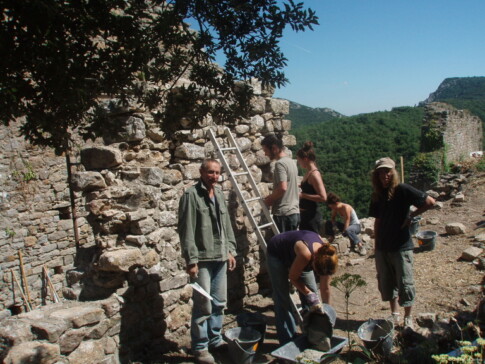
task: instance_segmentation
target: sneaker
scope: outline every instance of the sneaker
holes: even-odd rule
[[[412,316],[405,316],[404,319],[404,328],[410,328],[408,329],[414,330],[414,325],[413,321]]]
[[[398,326],[400,323],[400,318],[401,316],[399,312],[393,312],[387,319],[387,321],[389,321],[393,323],[394,327]]]
[[[195,350],[194,355],[196,362],[196,363],[203,364],[215,364],[215,360],[213,356],[210,354],[208,350],[203,350],[199,351],[196,351]]]
[[[359,255],[364,256],[367,254],[367,251],[365,247],[361,244],[355,247],[355,250]]]

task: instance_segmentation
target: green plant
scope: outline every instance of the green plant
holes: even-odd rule
[[[8,238],[13,238],[16,234],[16,232],[8,227],[5,230],[5,232]]]
[[[428,126],[424,128],[424,133],[422,134],[421,143],[421,150],[425,152],[430,152],[442,149],[444,146],[444,142],[442,132],[438,126],[438,122],[434,120],[431,120]]]
[[[31,181],[37,178],[37,174],[35,173],[34,169],[30,163],[25,161],[22,158],[22,162],[24,165],[25,169],[21,170],[22,171],[16,170],[12,171],[12,177],[18,181],[27,182]]]
[[[450,356],[449,354],[445,354],[433,355],[432,357],[438,364],[457,363],[484,363],[484,359],[485,339],[478,338],[475,343],[468,341],[458,341],[459,346],[458,350],[459,356]]]
[[[346,273],[342,275],[337,277],[332,280],[331,285],[341,292],[344,293],[345,301],[346,321],[349,322],[349,317],[350,313],[349,309],[350,297],[353,292],[358,288],[367,285],[366,281],[359,275],[355,274]],[[350,337],[350,331],[347,326],[347,332],[349,344],[349,351],[352,349],[353,343]],[[370,352],[367,352],[367,348],[361,347],[366,355],[370,357]]]
[[[436,183],[442,170],[443,156],[442,152],[436,151],[437,152],[421,153],[417,154],[413,161],[413,169],[420,179],[427,183],[432,184]]]
[[[27,162],[26,164],[25,162],[26,171],[22,171],[22,177],[23,181],[27,182],[29,181],[37,178],[37,176],[31,164]]]
[[[232,1],[228,0],[108,1],[66,1],[27,0],[10,2],[2,8],[2,45],[9,50],[0,60],[0,119],[5,124],[25,115],[20,133],[33,144],[53,147],[58,156],[69,149],[69,143],[79,135],[89,139],[103,134],[106,129],[106,119],[100,116],[111,107],[98,102],[101,95],[113,95],[120,102],[110,110],[116,112],[127,107],[130,100],[149,109],[163,110],[164,118],[175,124],[182,104],[185,118],[201,118],[210,113],[218,120],[232,120],[238,116],[237,109],[248,109],[253,88],[235,81],[256,78],[262,81],[263,86],[281,87],[289,82],[283,71],[287,62],[280,45],[284,30],[291,28],[294,32],[304,31],[318,25],[318,18],[313,10],[304,7],[302,2],[265,0]],[[224,59],[224,73],[214,61],[220,54]],[[183,77],[195,83],[183,88],[177,84]],[[181,95],[183,104],[176,101]]]
[[[481,172],[485,171],[485,157],[481,156],[483,157],[480,157],[476,165],[476,167],[477,171]]]

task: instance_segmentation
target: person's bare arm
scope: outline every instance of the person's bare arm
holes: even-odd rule
[[[348,228],[350,224],[352,208],[350,205],[346,204],[344,204],[341,214],[344,224],[343,231],[345,232],[347,228]]]
[[[313,194],[301,193],[299,197],[305,199],[310,200],[316,202],[325,202],[327,198],[327,194],[326,191],[320,172],[316,171],[312,173],[308,179],[308,181],[314,188],[317,194]]]
[[[290,282],[294,285],[296,289],[304,295],[306,295],[312,292],[303,282],[301,279],[301,275],[303,271],[310,261],[311,259],[311,254],[308,248],[304,242],[298,241],[295,245],[295,250],[296,256],[294,261],[290,268],[289,274],[289,278]]]
[[[323,303],[331,304],[331,290],[330,286],[331,276],[329,275],[324,275],[326,276],[321,276],[319,277],[320,281],[320,288],[321,298]]]
[[[265,203],[267,206],[271,206],[275,203],[274,202],[282,198],[286,191],[287,191],[288,185],[286,181],[282,181],[275,187],[272,193],[265,198]]]

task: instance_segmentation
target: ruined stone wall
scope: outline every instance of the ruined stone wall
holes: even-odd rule
[[[440,136],[445,155],[445,159],[448,163],[457,162],[461,160],[469,158],[470,152],[478,151],[482,149],[483,139],[482,123],[480,119],[466,110],[458,110],[450,105],[443,103],[432,103],[426,106],[426,116],[423,128],[424,132],[432,133],[434,128]]]
[[[51,150],[34,147],[19,136],[19,124],[12,123],[10,127],[0,126],[0,280],[0,310],[9,308],[13,311],[20,309],[22,301],[19,291],[12,277],[11,269],[19,281],[22,281],[19,260],[19,253],[23,255],[24,270],[29,289],[28,293],[34,307],[50,300],[42,276],[43,265],[48,270],[54,286],[60,292],[67,284],[65,271],[73,267],[76,252],[73,231],[73,222],[71,218],[69,192],[67,182],[66,158],[55,156]],[[85,218],[79,218],[78,222],[81,239],[81,243],[85,246],[94,245],[90,227]]]
[[[224,126],[216,126],[210,116],[200,121],[181,120],[177,131],[168,136],[154,121],[156,111],[127,110],[112,112],[110,124],[118,126],[115,131],[108,129],[104,140],[80,146],[75,161],[80,162],[72,178],[79,215],[78,221],[81,238],[76,249],[69,210],[69,195],[64,157],[55,157],[50,151],[31,147],[12,135],[13,129],[2,128],[2,139],[19,143],[5,149],[1,163],[2,180],[7,181],[1,200],[1,234],[0,247],[4,257],[0,265],[3,277],[0,287],[0,308],[7,309],[21,302],[16,288],[13,296],[11,277],[7,270],[13,267],[19,277],[17,250],[23,248],[26,271],[34,307],[41,305],[43,281],[41,275],[42,264],[47,266],[57,290],[66,299],[98,302],[114,295],[122,301],[120,312],[109,327],[122,323],[119,333],[113,334],[116,355],[121,361],[146,359],[168,350],[188,337],[191,302],[191,289],[181,256],[176,228],[178,203],[181,194],[199,178],[199,165],[204,158],[217,156],[207,134],[209,127],[215,131],[221,144],[225,144]],[[294,137],[287,134],[292,124],[283,117],[289,110],[288,101],[271,98],[256,86],[251,115],[246,119],[235,120],[229,127],[239,145],[247,164],[263,196],[269,193],[271,176],[270,162],[260,145],[263,136],[271,132],[283,134],[285,146],[295,145]],[[256,236],[236,197],[226,174],[221,184],[227,198],[238,245],[237,269],[229,274],[229,309],[240,309],[243,297],[265,290],[266,280],[260,278],[264,271],[264,263]],[[81,342],[107,340],[105,335],[94,338],[84,330],[75,330],[77,343],[66,347],[58,338],[75,328],[72,323],[65,322],[48,341],[60,347],[61,356],[69,358]],[[29,162],[36,177],[25,182],[16,181],[11,172],[12,161],[19,152]],[[22,341],[47,340],[41,334]],[[243,189],[248,193],[250,189],[249,182],[242,180]],[[234,168],[238,167],[236,158],[228,158]],[[12,237],[8,235],[10,227],[16,232]],[[12,309],[0,313],[8,317]],[[30,195],[23,192],[28,187]]]

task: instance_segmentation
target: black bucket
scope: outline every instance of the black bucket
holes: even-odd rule
[[[242,364],[250,364],[252,363],[262,335],[256,330],[249,327],[237,327],[226,330],[224,334],[226,341],[228,344],[229,353],[233,363]]]
[[[416,234],[416,238],[418,239],[418,244],[420,248],[420,250],[425,251],[430,251],[434,249],[435,247],[435,243],[437,235],[437,233],[433,231],[428,230],[424,230]]]
[[[419,225],[422,218],[421,216],[417,216],[413,218],[412,217],[411,223],[409,227],[409,229],[411,236],[415,236],[418,232],[419,228]]]
[[[360,326],[357,333],[359,337],[363,342],[365,347],[374,353],[386,357],[391,353],[393,345],[393,332],[394,326],[392,322],[388,320],[380,319],[375,320],[370,319]]]
[[[256,330],[261,334],[261,338],[259,342],[259,348],[263,343],[264,339],[267,325],[266,321],[266,317],[260,313],[244,312],[236,316],[237,322],[239,327],[249,327]]]

